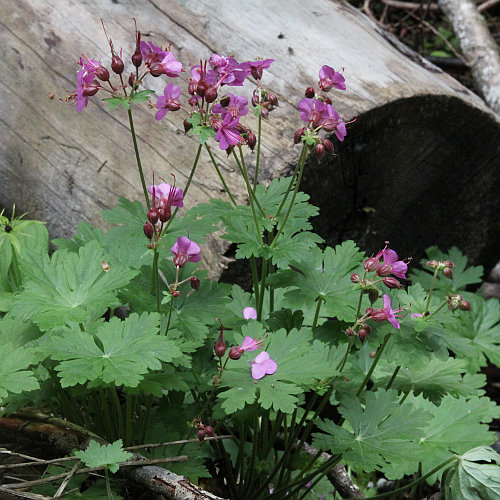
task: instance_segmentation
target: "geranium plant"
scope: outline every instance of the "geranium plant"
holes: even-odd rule
[[[144,202],[120,199],[118,205],[102,214],[114,227],[107,232],[82,221],[74,238],[53,240],[57,249],[49,256],[47,231],[42,223],[0,216],[0,354],[0,403],[7,414],[31,405],[71,422],[114,444],[118,458],[93,458],[91,451],[77,455],[87,463],[105,463],[107,495],[112,496],[108,473],[117,471],[121,447],[139,444],[197,438],[199,442],[152,450],[151,455],[187,453],[189,461],[168,466],[192,480],[213,475],[223,495],[232,499],[313,498],[333,493],[336,484],[325,477],[337,463],[347,465],[360,488],[373,498],[382,498],[373,486],[379,476],[398,481],[398,491],[409,491],[417,499],[423,483],[443,480],[445,498],[499,498],[498,459],[488,447],[496,438],[486,425],[499,415],[498,407],[484,395],[484,365],[500,361],[500,305],[465,289],[480,281],[481,267],[466,267],[466,258],[454,247],[446,254],[432,247],[424,268],[411,271],[410,259],[400,259],[387,242],[368,257],[351,240],[330,248],[312,229],[309,219],[319,213],[299,189],[308,156],[334,154],[334,140],[348,140],[347,124],[335,110],[330,94],[347,89],[344,76],[329,65],[320,68],[317,87],[311,85],[297,105],[302,123],[289,141],[301,150],[294,174],[263,185],[257,182],[262,153],[261,122],[279,107],[278,97],[261,84],[273,59],[239,62],[234,58],[215,54],[187,70],[191,75],[185,92],[173,82],[185,69],[172,52],[142,38],[137,31],[129,68],[110,40],[111,67],[81,55],[76,88],[67,99],[82,113],[91,98],[103,97],[110,109],[125,108],[130,129]],[[146,181],[134,130],[133,109],[147,100],[153,103],[152,119],[162,120],[167,113],[185,113],[185,133],[199,138],[187,184]],[[237,286],[210,281],[199,267],[204,237],[222,227],[222,238],[236,245],[236,258],[246,260],[251,271],[250,293]],[[227,197],[185,210],[184,203],[202,153],[211,161]],[[215,146],[233,158],[247,192],[249,203],[237,204],[212,153]],[[468,473],[483,496],[468,497],[456,475]],[[168,78],[162,96],[147,88],[148,78]],[[259,126],[253,131],[243,121],[252,108]],[[236,91],[243,85],[253,85],[251,103]],[[248,174],[248,161],[256,162],[253,178]]]

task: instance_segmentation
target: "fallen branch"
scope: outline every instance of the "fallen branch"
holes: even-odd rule
[[[487,103],[496,113],[500,113],[500,56],[496,45],[474,3],[470,0],[438,0],[438,4],[451,23],[456,36],[459,41],[462,51],[470,65],[475,84]]]
[[[391,7],[407,10],[413,10],[424,7],[427,10],[438,10],[439,8],[438,4],[432,3],[424,6],[420,3],[413,2],[409,2],[398,0],[382,0],[382,3]]]
[[[33,500],[52,500],[53,497],[49,497],[44,495],[36,494],[28,492],[22,492],[14,491],[4,487],[0,486],[0,493],[4,493],[11,496]]]
[[[478,12],[480,12],[480,13],[494,6],[500,2],[500,0],[488,0],[478,6]]]

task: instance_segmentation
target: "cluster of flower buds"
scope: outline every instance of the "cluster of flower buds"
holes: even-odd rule
[[[267,119],[270,112],[279,107],[279,102],[278,98],[275,94],[265,90],[259,87],[260,88],[255,89],[251,100],[252,104],[255,108],[260,107],[260,116],[265,119]]]
[[[294,135],[294,143],[297,144],[302,141],[306,141],[310,144],[314,144],[316,156],[320,158],[326,153],[333,154],[334,150],[333,144],[331,140],[320,137],[317,133],[321,130],[329,134],[334,133],[339,141],[343,141],[346,134],[346,123],[339,116],[332,104],[331,99],[322,93],[327,92],[334,88],[341,90],[346,89],[344,76],[329,66],[323,65],[319,72],[318,92],[314,87],[308,87],[305,91],[305,98],[298,103],[301,118],[308,126],[299,128]]]
[[[357,336],[363,344],[366,339],[367,335],[369,334],[371,330],[370,326],[365,323],[361,322],[361,323],[355,325],[354,329],[350,327],[346,329],[346,332],[345,332],[347,336]]]
[[[459,309],[466,311],[471,311],[471,306],[470,302],[466,300],[459,294],[449,294],[446,298],[448,305],[448,310],[455,311]]]
[[[197,429],[198,429],[197,436],[200,442],[203,442],[204,440],[207,435],[212,437],[216,436],[215,432],[212,426],[203,424],[198,418]]]
[[[441,270],[444,276],[450,279],[453,279],[453,272],[452,270],[454,266],[454,263],[450,260],[439,261],[435,260],[431,260],[427,262],[426,263],[427,266],[433,269]]]

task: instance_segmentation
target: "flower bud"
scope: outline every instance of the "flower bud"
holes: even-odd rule
[[[167,205],[162,205],[158,210],[159,216],[159,220],[164,223],[168,221],[171,217],[171,210],[169,206]]]
[[[263,119],[267,119],[269,115],[269,110],[264,107],[262,107],[260,113],[260,114]]]
[[[115,55],[112,57],[112,61],[111,66],[113,72],[119,75],[123,73],[124,69],[124,64],[122,60],[119,56]]]
[[[194,107],[197,106],[198,102],[198,99],[196,95],[192,95],[188,100],[188,103],[189,105]]]
[[[469,311],[471,310],[471,306],[470,302],[464,299],[463,298],[460,302],[459,306],[461,310],[465,311]]]
[[[199,290],[201,285],[201,282],[199,278],[195,276],[192,276],[190,279],[190,283],[191,287],[195,290]]]
[[[216,435],[214,430],[212,426],[208,425],[206,425],[205,424],[204,429],[206,433],[207,434],[213,437]]]
[[[392,271],[392,266],[389,264],[383,264],[385,265],[381,265],[377,270],[377,275],[379,275],[381,277],[386,277],[390,275]]]
[[[214,351],[216,356],[220,358],[222,358],[224,355],[227,349],[227,347],[225,343],[222,338],[222,332],[220,337],[218,341],[214,347]]]
[[[193,128],[193,125],[189,122],[187,118],[186,118],[183,123],[184,128],[185,132],[186,133]]]
[[[369,272],[373,272],[377,271],[380,266],[380,261],[377,259],[373,257],[366,259],[363,264],[366,271]]]
[[[315,148],[315,152],[317,157],[320,158],[322,157],[325,151],[325,149],[322,143],[317,143]]]
[[[351,282],[355,283],[359,283],[361,280],[360,275],[356,273],[353,273],[350,278]]]
[[[197,81],[191,78],[188,83],[188,93],[192,95],[196,94],[196,90],[198,83]]]
[[[377,289],[370,289],[368,293],[368,296],[371,304],[374,304],[378,298],[379,294],[379,290]]]
[[[171,292],[171,295],[176,298],[177,297],[181,296],[180,295],[180,292],[176,290],[175,290]]]
[[[217,87],[212,85],[207,89],[204,96],[207,103],[211,103],[215,101],[217,97],[218,94]]]
[[[448,278],[451,279],[453,279],[453,272],[451,267],[445,267],[443,270],[443,275]]]
[[[446,260],[441,263],[446,267],[453,268],[454,266],[454,265],[453,261],[449,260]]]
[[[200,80],[198,83],[196,90],[197,95],[198,95],[201,97],[203,97],[208,88],[208,84],[204,80]]]
[[[157,208],[153,206],[149,209],[147,216],[148,220],[152,223],[150,224],[156,224],[159,218],[159,214]]]
[[[398,289],[403,288],[403,286],[396,278],[392,277],[389,276],[389,277],[384,278],[383,283],[390,289]]]
[[[330,140],[326,139],[323,141],[323,145],[327,153],[333,154],[334,150],[334,146],[332,142]]]
[[[272,105],[276,107],[280,106],[279,105],[279,101],[275,93],[268,93],[267,98],[268,102]]]
[[[365,340],[368,333],[366,329],[362,328],[358,331],[358,337],[361,342],[364,343]]]
[[[336,130],[338,125],[338,123],[336,120],[328,118],[323,121],[321,126],[323,127],[321,128],[327,132],[332,132]]]
[[[438,261],[433,259],[427,262],[426,263],[427,266],[433,269],[436,269],[438,267],[439,263]]]
[[[328,105],[329,104],[331,105],[332,103],[331,99],[327,97],[324,97],[323,100],[324,103]]]
[[[247,135],[247,143],[251,151],[253,151],[257,143],[257,138],[255,134],[251,131],[249,131]]]
[[[228,355],[230,359],[236,360],[240,359],[244,352],[244,350],[239,346],[234,346],[230,348]]]
[[[136,75],[133,73],[129,74],[128,83],[130,87],[134,87]]]
[[[144,224],[143,229],[144,233],[147,238],[151,240],[154,234],[154,228],[150,221],[148,221]]]
[[[294,133],[294,144],[297,144],[301,142],[301,139],[304,134],[306,127],[303,127],[299,129]]]
[[[82,93],[84,97],[89,97],[94,95],[98,92],[101,87],[97,80],[93,80],[92,82],[85,84],[82,85],[83,92]]]
[[[109,81],[110,77],[109,72],[106,68],[101,65],[102,66],[97,66],[95,72],[96,77],[102,81]]]
[[[354,336],[356,334],[354,330],[353,329],[349,327],[350,328],[347,328],[345,332],[347,336]]]
[[[203,442],[205,438],[206,434],[205,430],[202,428],[201,427],[198,431],[197,436],[200,442]]]
[[[260,103],[260,99],[258,95],[254,93],[251,99],[252,106],[255,107],[259,105]]]
[[[305,97],[310,98],[314,98],[315,94],[315,89],[312,87],[308,87],[305,91]]]
[[[382,322],[388,319],[388,315],[386,311],[383,309],[375,309],[371,315],[371,319],[372,319],[377,322]]]
[[[258,66],[251,68],[251,73],[254,78],[258,80],[262,79],[263,71],[262,67]]]

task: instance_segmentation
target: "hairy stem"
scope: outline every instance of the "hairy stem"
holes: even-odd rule
[[[131,133],[133,141],[134,148],[136,159],[144,195],[148,211],[151,205],[148,194],[141,162],[135,131],[131,109],[128,109],[128,115]]]

